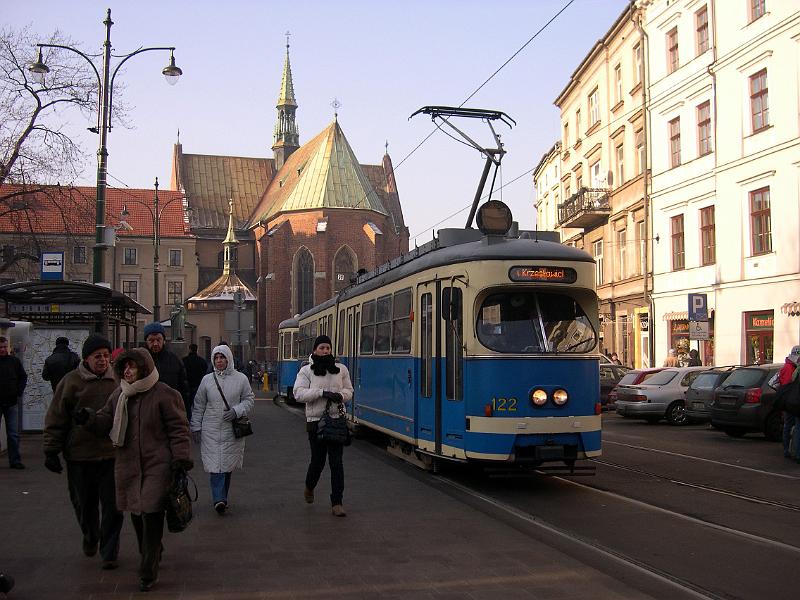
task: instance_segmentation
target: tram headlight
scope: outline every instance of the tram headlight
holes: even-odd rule
[[[547,402],[548,396],[545,390],[539,388],[532,391],[530,398],[532,402],[535,406],[541,407]]]
[[[553,394],[553,402],[559,406],[563,406],[568,400],[568,393],[563,389],[556,389]]]

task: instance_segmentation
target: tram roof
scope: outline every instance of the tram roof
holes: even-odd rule
[[[345,289],[338,295],[304,312],[300,318],[310,315],[328,308],[336,303],[394,282],[411,275],[428,269],[468,262],[477,262],[483,260],[568,261],[593,263],[594,259],[583,250],[551,241],[522,238],[501,238],[484,237],[480,239],[446,246],[442,246],[439,240],[434,240],[430,248],[420,247],[403,256],[382,265],[372,272],[361,276],[356,284]]]

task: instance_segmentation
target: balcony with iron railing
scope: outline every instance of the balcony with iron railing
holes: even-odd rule
[[[589,188],[583,187],[559,205],[559,225],[563,227],[592,229],[606,222],[611,214],[608,189],[602,188]]]

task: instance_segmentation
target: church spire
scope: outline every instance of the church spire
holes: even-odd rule
[[[226,237],[223,242],[224,250],[223,276],[235,273],[234,259],[235,257],[235,248],[239,243],[234,231],[233,199],[229,200],[229,223]]]
[[[279,170],[288,158],[299,146],[299,132],[295,120],[295,113],[298,105],[295,98],[289,54],[289,32],[287,32],[286,52],[279,96],[277,106],[277,120],[274,132],[274,143],[272,147],[276,165],[276,170]]]

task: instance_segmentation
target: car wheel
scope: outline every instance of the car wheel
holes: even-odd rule
[[[780,412],[775,411],[770,413],[765,421],[764,430],[765,437],[769,440],[775,442],[782,441],[783,433],[783,425]]]
[[[728,436],[736,438],[740,438],[744,436],[746,432],[745,430],[737,428],[727,428],[723,430]]]
[[[676,401],[668,406],[665,417],[670,425],[677,426],[688,424],[688,418],[686,408],[684,403],[680,401]]]

